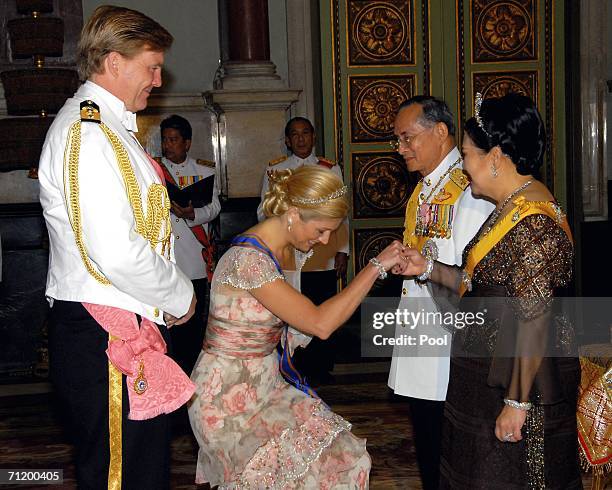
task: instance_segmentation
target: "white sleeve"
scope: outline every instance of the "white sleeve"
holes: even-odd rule
[[[330,170],[333,172],[344,182],[344,179],[342,171],[339,165],[337,164],[336,164],[332,166]]]
[[[349,221],[347,216],[344,220],[341,226],[346,228],[346,236],[347,238],[342,244],[338,251],[339,252],[344,253],[348,255],[350,254],[350,248],[349,246],[350,240],[348,239],[349,235]],[[344,182],[342,171],[337,163],[330,169]]]
[[[265,195],[268,192],[269,188],[268,167],[263,176],[262,182],[261,195],[260,194],[261,199],[257,209],[257,218],[259,222],[260,222],[266,219],[266,217],[263,211],[263,207],[262,206]]]
[[[82,236],[89,257],[99,270],[116,288],[143,303],[156,306],[178,318],[187,312],[192,299],[193,289],[191,282],[174,263],[157,253],[146,239],[137,232],[134,216],[117,163],[113,149],[97,124],[85,123],[82,127],[82,142],[80,154],[79,177]]]
[[[474,197],[469,186],[462,194],[457,201],[455,205],[455,213],[452,236],[455,243],[456,264],[462,264],[462,259],[463,251],[469,242],[476,234],[479,230],[484,222],[493,210],[495,206],[488,200]]]

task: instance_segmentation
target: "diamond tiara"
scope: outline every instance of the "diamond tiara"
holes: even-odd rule
[[[475,112],[474,116],[476,120],[478,125],[485,134],[489,137],[492,137],[484,127],[484,123],[480,114],[481,106],[483,101],[483,97],[481,93],[477,92],[475,96]]]
[[[319,205],[331,200],[341,197],[346,194],[348,189],[346,185],[345,185],[328,195],[320,198],[295,198],[291,199],[292,204],[309,205]]]

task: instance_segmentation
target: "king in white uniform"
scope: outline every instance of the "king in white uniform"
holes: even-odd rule
[[[410,198],[406,210],[404,244],[421,249],[428,240],[438,248],[438,261],[453,265],[461,264],[463,249],[479,229],[494,207],[490,202],[472,197],[467,177],[463,174],[461,156],[455,145],[453,117],[444,101],[426,96],[416,96],[400,105],[395,121],[394,132],[397,137],[397,149],[406,162],[409,171],[418,171],[423,177]],[[451,335],[439,325],[422,323],[415,326],[413,333],[441,339],[446,337],[446,348],[440,346],[434,351],[428,346],[395,346],[389,376],[389,386],[396,394],[409,397],[417,459],[424,489],[438,489],[441,434],[444,404],[449,376]],[[439,311],[427,288],[411,278],[407,278],[403,284],[399,309],[422,310],[426,313]],[[406,333],[404,325],[396,325],[396,338]]]

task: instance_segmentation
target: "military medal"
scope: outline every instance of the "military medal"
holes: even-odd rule
[[[447,190],[443,187],[438,194],[434,196],[434,200],[442,202],[452,197],[452,194],[446,191]]]
[[[426,234],[431,222],[431,205],[427,203],[423,203],[418,207],[416,229],[417,235],[421,235],[421,236]]]
[[[139,362],[138,375],[134,382],[134,390],[138,395],[142,395],[146,391],[148,387],[148,383],[144,375],[144,364],[141,358]]]

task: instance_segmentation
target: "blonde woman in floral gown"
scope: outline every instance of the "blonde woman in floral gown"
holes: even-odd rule
[[[199,444],[196,483],[209,483],[220,488],[269,488],[340,489],[367,488],[371,463],[363,440],[350,434],[351,424],[333,412],[318,398],[286,382],[279,371],[279,355],[276,348],[280,341],[289,352],[298,345],[304,345],[312,334],[325,339],[351,316],[378,277],[402,260],[402,243],[394,242],[358,274],[347,288],[318,307],[292,287],[283,271],[292,270],[298,275],[311,249],[319,242],[325,243],[347,214],[346,188],[338,177],[325,169],[303,167],[293,171],[285,170],[272,177],[271,188],[264,201],[264,210],[269,218],[235,239],[232,246],[219,260],[211,286],[210,313],[204,346],[192,375],[197,386],[196,395],[189,408],[191,424]]]

